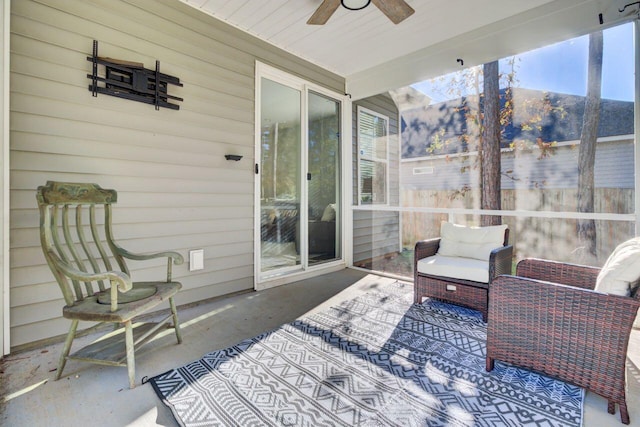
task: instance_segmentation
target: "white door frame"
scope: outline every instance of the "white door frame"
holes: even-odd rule
[[[639,148],[640,140],[640,42],[640,19],[636,19],[634,22],[634,31],[635,41],[634,46],[635,52],[635,110],[634,123],[635,139],[634,143],[635,167],[635,207],[634,214],[636,215],[635,230],[635,235],[640,237],[640,146]]]
[[[344,268],[350,258],[347,254],[346,242],[351,238],[351,224],[347,222],[351,205],[351,185],[345,182],[351,183],[351,101],[346,95],[337,93],[286,72],[263,63],[256,61],[255,72],[255,161],[258,166],[261,154],[260,133],[261,78],[265,77],[286,85],[299,88],[302,92],[303,114],[306,118],[307,92],[311,90],[341,102],[341,201],[342,205],[341,212],[342,229],[341,238],[342,255],[341,259],[289,273],[267,278],[261,278],[260,257],[261,250],[260,243],[261,235],[260,231],[261,227],[260,220],[261,216],[259,199],[260,191],[260,175],[256,172],[254,183],[254,289],[261,290],[277,286]],[[306,124],[302,123],[304,131],[302,161],[306,165],[306,149],[307,139]],[[302,193],[301,203],[306,203],[306,189]],[[306,244],[301,244],[301,250],[305,250]],[[306,176],[306,166],[301,175]],[[306,219],[301,215],[301,221]]]
[[[2,298],[0,305],[0,338],[2,345],[2,356],[10,353],[10,310],[9,295],[10,291],[9,272],[10,267],[9,260],[9,130],[9,96],[10,90],[9,81],[10,69],[9,65],[10,61],[10,6],[11,0],[4,0],[3,6],[0,10],[0,43],[2,47],[2,56],[0,60],[0,116],[0,144],[2,152],[0,159],[0,294]]]

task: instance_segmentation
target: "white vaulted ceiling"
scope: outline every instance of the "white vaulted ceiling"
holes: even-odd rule
[[[396,26],[372,4],[362,11],[352,11],[339,7],[326,24],[321,26],[305,24],[322,0],[180,0],[185,3],[246,32],[346,78],[359,95],[366,95],[378,89],[389,90],[399,83],[410,84],[428,75],[430,71],[418,72],[407,68],[420,66],[432,69],[430,73],[449,71],[456,66],[456,56],[466,56],[465,65],[473,65],[497,55],[511,54],[520,49],[528,49],[596,27],[598,13],[604,13],[607,20],[623,2],[619,0],[406,0],[416,10],[414,14]],[[441,62],[446,61],[446,66],[434,67],[429,57]],[[487,39],[481,50],[473,43],[480,38]],[[392,82],[395,74],[397,83]]]

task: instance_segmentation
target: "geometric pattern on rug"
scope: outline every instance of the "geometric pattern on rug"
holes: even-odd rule
[[[179,424],[185,426],[471,426],[580,426],[582,421],[584,389],[497,361],[493,372],[485,371],[486,341],[486,325],[477,311],[432,300],[412,305],[413,289],[411,284],[397,282],[375,289],[320,313],[310,315],[227,348],[208,353],[201,359],[154,377],[150,381],[157,394],[172,411]]]

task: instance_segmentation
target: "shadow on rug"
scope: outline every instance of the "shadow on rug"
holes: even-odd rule
[[[411,284],[396,282],[343,303],[324,312],[302,318],[228,348],[209,353],[201,359],[154,377],[150,381],[159,397],[171,410],[180,425],[307,426],[501,426],[581,426],[585,392],[580,388],[528,371],[497,362],[493,372],[485,372],[486,327],[477,311],[434,301],[412,305],[413,289]]]

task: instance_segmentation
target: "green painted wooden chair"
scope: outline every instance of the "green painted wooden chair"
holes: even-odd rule
[[[37,189],[37,197],[40,213],[40,228],[41,242],[46,260],[62,291],[66,305],[63,309],[63,316],[71,320],[71,324],[57,369],[56,380],[61,377],[66,361],[70,359],[113,366],[127,366],[130,386],[135,388],[135,350],[172,324],[179,344],[182,340],[173,296],[181,289],[181,284],[171,280],[172,263],[181,264],[184,260],[177,252],[164,252],[149,254],[134,254],[122,248],[115,243],[112,232],[112,206],[117,200],[117,191],[102,189],[96,184],[48,182]],[[133,282],[124,258],[132,260],[149,260],[155,258],[168,258],[166,281],[148,282]],[[101,339],[69,355],[80,321],[87,321],[116,324],[116,331],[110,332],[105,339]],[[134,324],[133,319],[152,310],[167,299],[169,303],[170,314],[158,322]]]

